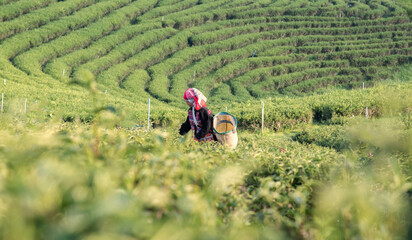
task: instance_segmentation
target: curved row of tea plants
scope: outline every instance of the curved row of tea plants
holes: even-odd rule
[[[75,30],[94,22],[108,13],[113,10],[123,6],[131,0],[119,0],[117,1],[102,1],[84,8],[74,13],[73,15],[65,16],[38,28],[18,34],[12,36],[3,40],[0,49],[1,56],[10,59],[23,52],[28,50],[33,47],[41,45]],[[30,42],[26,40],[30,38]]]
[[[77,31],[73,31],[55,40],[32,49],[21,54],[14,58],[13,61],[17,67],[30,74],[42,71],[41,66],[46,62],[53,58],[63,55],[72,50],[81,49],[103,36],[117,29],[135,15],[138,15],[150,9],[155,3],[154,1],[150,2],[146,1],[144,3],[138,2],[134,2],[119,9],[112,12],[102,19],[88,25],[88,26]]]
[[[37,10],[31,11],[28,13],[20,16],[10,21],[0,23],[0,39],[2,40],[18,33],[40,27],[41,26],[60,17],[70,15],[79,10],[92,4],[96,2],[95,0],[90,0],[86,1],[72,1],[58,2]]]
[[[145,2],[125,0],[111,1],[87,1],[80,4],[75,0],[62,1],[40,1],[36,4],[23,1],[3,1],[4,9],[19,6],[19,16],[11,12],[2,21],[0,49],[2,78],[9,81],[24,79],[38,83],[28,84],[39,90],[42,84],[51,85],[57,80],[62,85],[71,82],[79,82],[88,71],[95,75],[98,90],[105,93],[110,102],[118,103],[121,97],[128,105],[129,119],[145,115],[148,97],[163,109],[186,109],[180,95],[189,87],[197,87],[206,94],[212,103],[228,105],[232,101],[244,101],[286,95],[298,95],[303,96],[307,93],[321,92],[330,87],[356,88],[365,83],[368,87],[391,76],[387,68],[411,62],[411,38],[412,26],[405,10],[397,3],[387,0],[367,1],[325,0],[313,2],[306,0],[293,1],[285,0],[273,2],[268,0],[253,1],[249,0],[236,1],[230,0],[206,1],[153,1]],[[76,115],[86,119],[84,108],[67,112],[68,119],[74,119]],[[16,89],[6,94],[18,96],[29,95]],[[164,111],[162,119],[172,118],[176,114]],[[62,99],[57,105],[69,106]],[[85,100],[78,99],[79,106]]]

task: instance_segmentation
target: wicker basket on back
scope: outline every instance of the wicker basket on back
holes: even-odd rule
[[[220,112],[214,116],[213,121],[213,127],[217,140],[224,145],[230,147],[230,148],[235,149],[238,143],[237,129],[237,121],[236,117],[235,117],[229,113],[225,112]]]

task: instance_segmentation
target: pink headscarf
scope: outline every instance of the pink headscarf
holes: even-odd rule
[[[200,110],[202,107],[206,107],[206,103],[207,99],[198,89],[194,88],[190,88],[186,90],[183,97],[185,100],[194,99],[195,103],[195,108],[196,110]]]

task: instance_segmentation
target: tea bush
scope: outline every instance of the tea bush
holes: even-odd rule
[[[182,137],[177,135],[176,129],[159,129],[150,131],[115,128],[120,118],[111,112],[103,111],[94,117],[94,125],[85,125],[77,122],[67,123],[56,121],[37,122],[15,119],[8,115],[1,115],[0,163],[2,167],[0,191],[3,205],[0,221],[0,234],[5,238],[31,239],[36,238],[49,238],[64,239],[69,237],[96,238],[148,238],[170,235],[192,239],[206,236],[219,239],[234,239],[242,236],[250,239],[297,238],[301,239],[322,238],[333,236],[379,236],[406,237],[409,224],[404,213],[408,208],[407,202],[397,196],[407,192],[410,187],[407,178],[410,173],[410,136],[404,141],[406,146],[395,151],[406,155],[393,154],[392,147],[385,144],[397,140],[399,135],[394,131],[392,139],[382,138],[383,131],[375,137],[367,137],[376,132],[367,122],[359,128],[354,125],[351,139],[364,142],[357,156],[339,153],[329,147],[343,146],[349,140],[342,135],[335,135],[333,131],[341,133],[338,127],[315,128],[306,132],[320,139],[316,142],[330,146],[324,147],[296,142],[286,136],[270,133],[258,134],[239,131],[239,147],[234,151],[225,149],[218,145],[205,144],[201,145],[192,141],[190,136]],[[388,179],[395,179],[394,185],[386,183]],[[370,223],[369,227],[364,226],[361,219]],[[330,205],[332,196],[336,205]],[[331,136],[329,141],[327,135],[328,131]],[[361,194],[370,191],[374,194]]]

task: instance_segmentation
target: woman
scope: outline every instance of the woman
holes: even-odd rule
[[[178,134],[183,135],[192,130],[194,134],[194,139],[200,142],[211,141],[215,140],[212,130],[213,115],[212,115],[210,110],[206,107],[206,103],[207,99],[200,91],[195,88],[188,88],[185,92],[183,97],[189,107],[187,120],[182,124]]]

